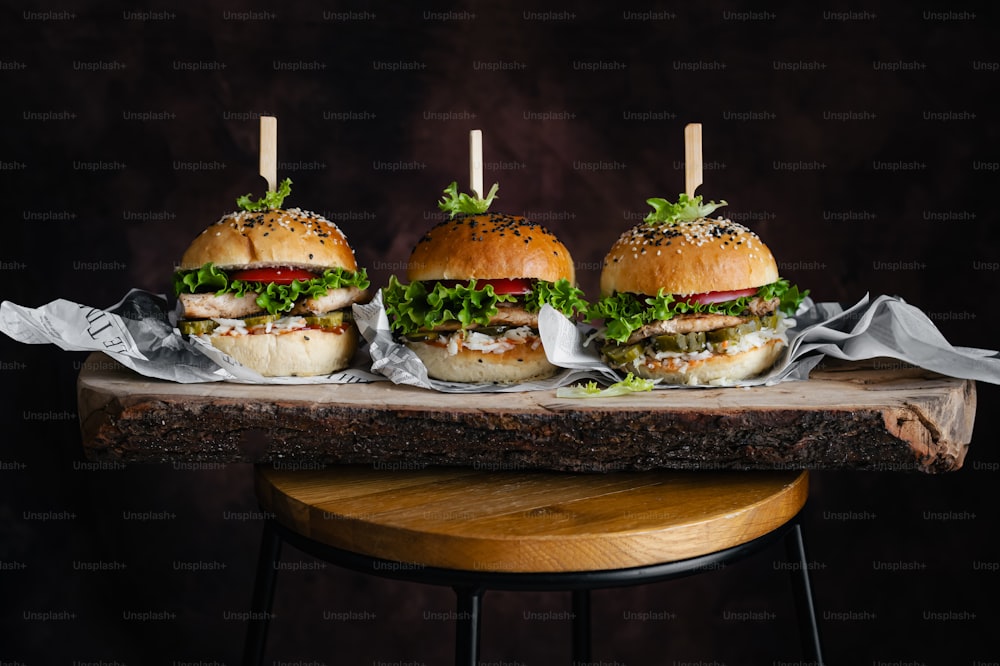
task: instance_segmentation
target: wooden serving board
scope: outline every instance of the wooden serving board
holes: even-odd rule
[[[285,468],[310,469],[329,464],[361,463],[384,469],[414,469],[434,465],[461,466],[487,471],[540,469],[595,472],[665,469],[839,469],[951,471],[961,467],[972,435],[976,403],[975,382],[942,376],[884,360],[858,364],[823,361],[808,381],[783,383],[772,387],[662,390],[610,398],[560,399],[553,392],[449,394],[383,382],[343,385],[251,385],[228,383],[182,384],[144,378],[97,352],[85,362],[78,379],[78,409],[85,452],[90,459],[126,462],[270,462]]]

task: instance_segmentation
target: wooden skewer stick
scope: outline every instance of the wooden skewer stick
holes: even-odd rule
[[[688,197],[695,197],[695,191],[703,182],[702,139],[702,127],[700,123],[686,124],[684,132],[685,140],[685,190]]]
[[[470,130],[470,187],[472,196],[482,199],[484,195],[483,154],[482,147],[482,131],[478,129]]]
[[[259,174],[268,182],[268,192],[275,192],[277,185],[277,119],[273,116],[260,116],[260,143]]]

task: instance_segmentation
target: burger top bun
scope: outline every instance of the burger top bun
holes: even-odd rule
[[[358,270],[354,254],[346,238],[336,224],[315,213],[295,208],[255,212],[243,211],[227,214],[196,237],[182,257],[179,268],[183,270],[197,269],[209,261],[221,268],[259,268],[285,266],[304,269],[320,269],[341,267],[350,271]]]
[[[552,282],[563,279],[575,284],[575,270],[569,251],[553,234],[543,227],[522,217],[489,213],[460,215],[435,225],[416,245],[409,260],[407,276],[410,281],[518,278],[529,278]]]
[[[619,292],[655,295],[662,288],[666,293],[687,295],[715,291],[730,291],[757,287],[777,281],[779,277],[777,265],[770,251],[755,233],[740,224],[722,218],[714,219],[702,217],[694,220],[681,221],[671,224],[640,224],[625,232],[612,247],[604,261],[599,288],[603,296]]]

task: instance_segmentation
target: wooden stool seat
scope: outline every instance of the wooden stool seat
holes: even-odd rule
[[[808,490],[808,472],[670,472],[591,474],[489,472],[458,469],[390,471],[350,466],[314,471],[285,471],[259,466],[256,476],[256,491],[262,510],[273,514],[277,522],[306,537],[337,548],[377,558],[434,567],[472,571],[527,572],[589,571],[630,568],[686,559],[731,548],[764,535],[789,522],[805,504]]]
[[[513,472],[452,468],[396,470],[359,466],[336,466],[317,471],[285,470],[259,465],[255,469],[255,490],[261,508],[268,516],[262,540],[252,608],[244,664],[261,664],[281,545],[286,540],[305,552],[339,565],[375,575],[453,587],[458,595],[455,664],[477,665],[482,596],[487,589],[573,590],[573,662],[590,662],[590,589],[665,580],[710,570],[714,564],[731,562],[784,537],[794,580],[804,651],[812,663],[823,664],[803,542],[796,518],[808,495],[808,471],[705,472],[673,471],[578,474],[539,471]]]

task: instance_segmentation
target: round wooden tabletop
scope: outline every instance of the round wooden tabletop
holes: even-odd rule
[[[262,509],[287,528],[326,545],[378,558],[432,567],[485,572],[558,572],[620,569],[683,560],[740,545],[771,532],[791,520],[805,504],[808,491],[808,471],[703,472],[690,471],[596,474],[485,471],[463,468],[433,468],[417,470],[379,469],[373,466],[337,466],[315,471],[283,470],[258,464],[255,475],[256,493]]]

